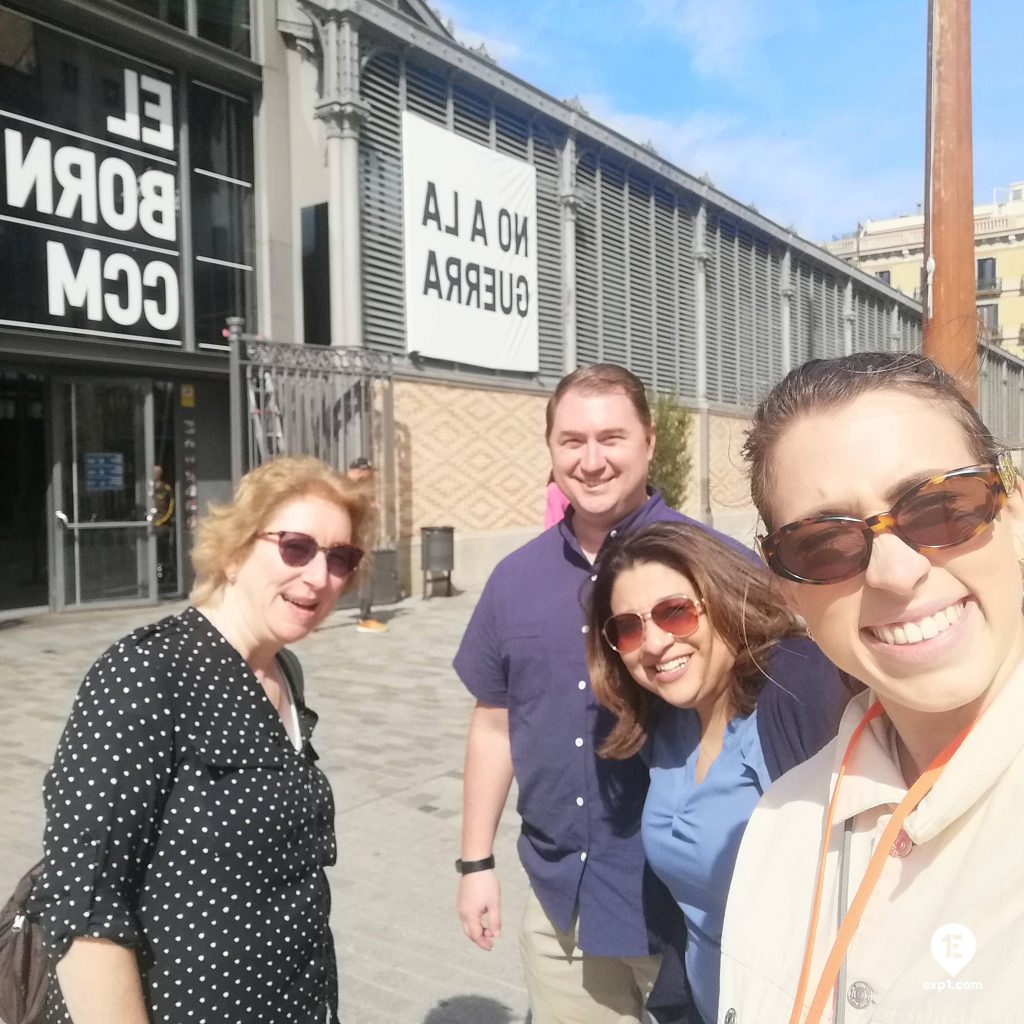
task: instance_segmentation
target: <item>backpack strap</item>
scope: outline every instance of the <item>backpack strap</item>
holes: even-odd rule
[[[294,697],[298,703],[304,705],[304,677],[299,659],[290,649],[282,647],[277,654],[277,658]]]

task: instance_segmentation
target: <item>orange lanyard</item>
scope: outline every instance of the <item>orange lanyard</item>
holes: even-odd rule
[[[879,879],[894,842],[906,818],[932,788],[946,765],[973,727],[972,722],[935,758],[897,806],[881,835],[863,878],[837,934],[823,969],[807,1017],[802,1024],[818,1024],[834,986],[848,949],[862,917],[869,898]],[[824,828],[808,937],[790,1023],[800,1024],[801,1008],[808,988],[810,969],[823,894],[826,857],[840,788],[855,747],[863,731],[870,722],[885,712],[877,700],[868,710],[852,734],[839,769]]]

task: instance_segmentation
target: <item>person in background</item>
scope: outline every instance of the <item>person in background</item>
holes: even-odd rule
[[[299,659],[287,649],[322,623],[354,576],[368,541],[372,514],[365,492],[315,458],[282,458],[265,463],[242,478],[230,503],[212,509],[198,524],[193,555],[196,583],[190,607],[121,639],[105,652],[85,676],[44,785],[46,813],[44,874],[34,896],[58,983],[50,985],[45,1017],[48,1024],[178,1024],[189,1019],[254,1024],[337,1021],[337,970],[329,927],[330,897],[325,869],[336,860],[333,800],[310,740],[317,717],[305,704]]]
[[[612,761],[598,755],[612,724],[611,714],[597,705],[587,669],[584,643],[589,627],[584,608],[594,581],[618,537],[665,519],[707,529],[665,506],[660,494],[647,488],[648,468],[655,446],[655,430],[642,381],[620,366],[601,364],[576,370],[561,380],[547,406],[546,433],[555,480],[572,502],[564,520],[503,560],[488,579],[454,661],[456,673],[476,700],[467,735],[457,909],[465,935],[482,949],[491,949],[502,928],[501,897],[493,851],[495,835],[514,775],[522,824],[519,853],[531,885],[520,933],[520,946],[534,1024],[621,1024],[638,1021],[660,966],[660,942],[651,929],[660,906],[675,906],[659,881],[646,869],[640,833],[640,815],[648,782],[647,768],[637,756]],[[739,545],[717,533],[724,544]]]
[[[719,1019],[722,1024],[811,1024],[844,1016],[848,1022],[1007,1022],[1021,1019],[1021,964],[1024,960],[1024,856],[1020,820],[1024,775],[1024,592],[1020,560],[1024,551],[1024,497],[1012,461],[948,374],[919,354],[882,352],[811,361],[794,370],[760,403],[745,445],[753,498],[766,526],[760,543],[781,595],[836,666],[869,688],[850,702],[835,742],[777,782],[753,813],[739,851],[725,917]]]
[[[359,585],[358,597],[359,603],[359,619],[356,626],[357,632],[372,635],[386,634],[390,629],[386,624],[373,617],[372,610],[374,591],[374,581],[372,568],[364,572]],[[347,475],[349,479],[361,486],[372,496],[374,479],[374,470],[371,462],[365,457],[356,457],[350,464]]]
[[[561,490],[554,480],[553,474],[549,474],[549,479],[546,487],[545,500],[544,530],[546,530],[560,522],[564,518],[565,512],[569,505],[569,500]]]
[[[850,692],[773,591],[768,571],[701,528],[685,523],[655,523],[625,537],[603,560],[592,592],[587,639],[588,661],[595,697],[615,715],[615,724],[598,753],[619,759],[641,754],[651,773],[642,819],[642,839],[648,862],[670,891],[681,912],[658,980],[665,985],[670,969],[680,969],[692,998],[684,1019],[690,1024],[717,1021],[721,930],[730,878],[744,827],[756,803],[779,774],[820,750],[834,735]]]
[[[150,522],[156,536],[157,554],[157,577],[162,587],[173,576],[174,546],[174,488],[165,480],[163,467],[159,465],[152,466]]]

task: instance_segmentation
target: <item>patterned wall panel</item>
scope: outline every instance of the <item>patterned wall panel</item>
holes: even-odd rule
[[[411,382],[398,382],[394,385],[396,450],[399,493],[404,496],[399,511],[399,536],[416,536],[422,526],[443,525],[466,531],[481,531],[540,526],[543,520],[545,490],[550,464],[543,436],[546,396]]]

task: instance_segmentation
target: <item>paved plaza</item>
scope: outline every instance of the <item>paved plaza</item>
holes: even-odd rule
[[[478,594],[464,593],[449,598],[411,599],[379,611],[392,627],[387,635],[358,635],[354,610],[335,612],[317,632],[295,647],[304,665],[308,703],[320,714],[315,743],[336,798],[339,859],[331,874],[334,903],[332,918],[341,972],[342,1024],[523,1024],[528,1005],[518,961],[517,934],[527,884],[514,850],[519,824],[511,799],[495,847],[504,894],[504,934],[490,953],[481,952],[463,936],[454,911],[464,739],[472,701],[449,666]],[[6,898],[19,874],[39,856],[42,821],[40,786],[82,675],[101,650],[131,629],[184,606],[180,604],[46,616],[0,626],[0,667],[7,704],[0,726],[5,782],[0,795],[0,894]]]

